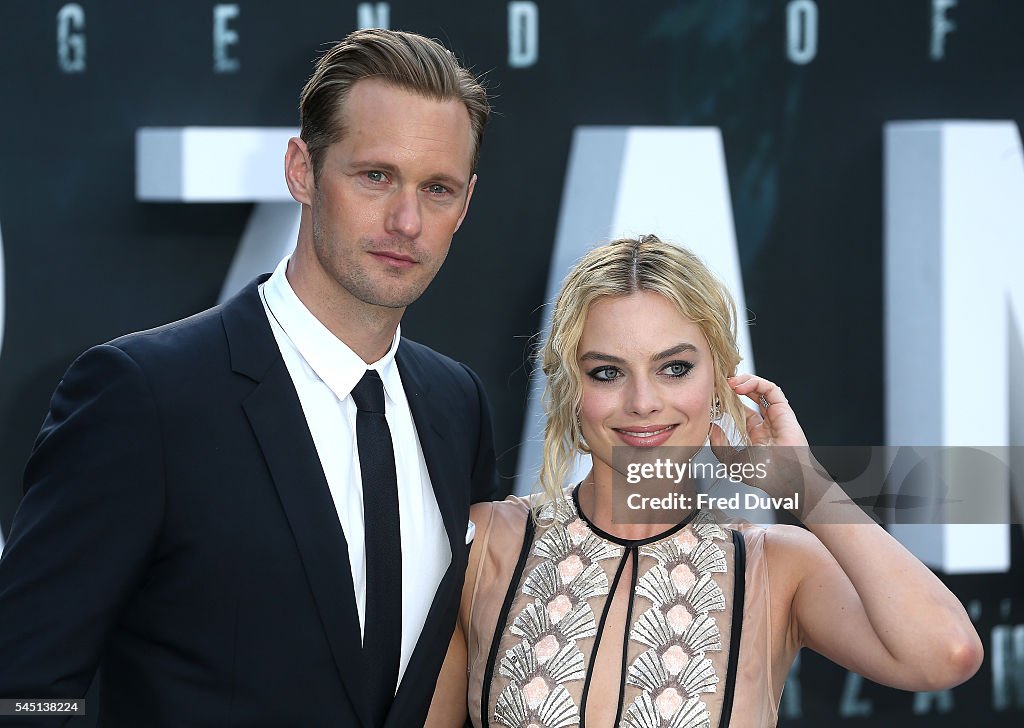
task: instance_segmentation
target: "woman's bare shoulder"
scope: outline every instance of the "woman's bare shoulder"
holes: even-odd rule
[[[510,496],[502,501],[492,501],[473,504],[470,508],[470,520],[474,525],[475,532],[474,543],[487,541],[492,530],[506,528],[518,522],[521,524],[530,511],[530,506],[526,499],[515,496]]]

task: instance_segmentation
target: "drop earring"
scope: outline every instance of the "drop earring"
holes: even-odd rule
[[[576,420],[577,438],[578,442],[576,444],[578,450],[584,454],[590,454],[591,451],[585,440],[582,430],[582,421],[579,413],[577,411],[575,419]]]

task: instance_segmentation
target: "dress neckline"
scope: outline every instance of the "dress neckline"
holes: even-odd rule
[[[588,527],[594,534],[603,539],[628,548],[644,546],[667,538],[677,533],[693,521],[700,512],[699,509],[692,510],[682,521],[666,530],[649,537],[641,539],[627,539],[619,537],[605,531],[592,522],[580,506],[578,492],[582,484],[582,480],[572,489],[571,496],[572,506],[576,514]]]

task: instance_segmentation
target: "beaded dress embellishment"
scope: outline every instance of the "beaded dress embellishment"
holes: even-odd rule
[[[710,728],[710,714],[700,694],[716,691],[719,677],[706,652],[723,650],[720,629],[710,612],[723,612],[727,606],[725,596],[711,575],[728,572],[724,551],[713,541],[726,539],[726,534],[709,513],[701,512],[690,527],[662,542],[640,548],[641,555],[654,557],[659,564],[645,572],[637,583],[636,595],[652,604],[632,627],[629,638],[650,648],[633,661],[627,672],[627,682],[644,690],[628,708],[620,725],[626,728]]]
[[[585,657],[576,644],[577,640],[597,635],[596,618],[588,599],[609,594],[609,581],[600,561],[621,558],[624,549],[595,536],[566,502],[544,506],[538,517],[539,522],[555,521],[534,545],[532,555],[542,560],[523,579],[522,593],[535,598],[518,614],[508,631],[522,639],[499,662],[499,674],[511,680],[497,699],[493,718],[495,722],[508,728],[518,728],[533,725],[546,728],[566,728],[580,723],[579,707],[563,683],[585,679]]]
[[[531,562],[520,584],[518,598],[527,602],[505,627],[507,648],[498,661],[494,685],[507,681],[494,703],[491,723],[509,728],[570,728],[581,723],[579,699],[594,643],[581,647],[576,642],[597,636],[599,616],[611,589],[607,570],[629,556],[628,548],[597,536],[568,499],[544,507],[537,517],[542,534],[530,550]],[[714,615],[726,609],[726,597],[712,575],[729,571],[726,555],[716,542],[727,540],[727,534],[709,513],[700,512],[690,524],[662,540],[640,547],[633,602],[633,622],[627,626],[629,644],[641,651],[628,665],[624,680],[636,695],[623,706],[619,728],[710,728],[710,715],[702,695],[716,692],[720,677],[707,653],[722,650],[722,636]]]

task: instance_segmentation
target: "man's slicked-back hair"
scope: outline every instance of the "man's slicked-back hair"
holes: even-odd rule
[[[474,138],[474,147],[471,174],[477,167],[484,127],[491,111],[486,91],[477,78],[460,64],[454,55],[438,42],[413,33],[380,29],[366,29],[353,32],[332,47],[317,61],[314,72],[303,89],[300,99],[301,137],[311,153],[315,180],[319,180],[326,147],[342,139],[345,134],[343,108],[345,99],[357,81],[374,78],[437,101],[461,101],[468,111]]]

